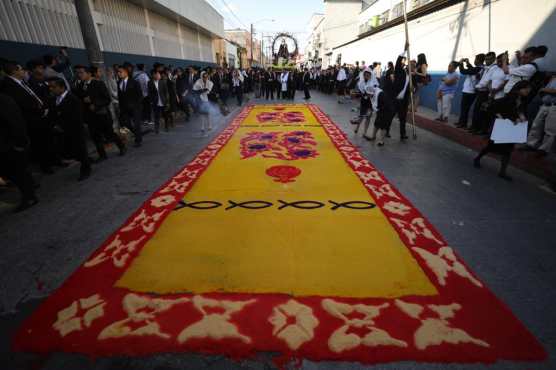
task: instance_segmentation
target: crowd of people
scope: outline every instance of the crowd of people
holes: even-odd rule
[[[61,48],[58,55],[46,55],[23,64],[2,59],[0,73],[0,177],[13,183],[21,192],[21,201],[15,211],[20,212],[38,203],[36,191],[39,185],[33,177],[30,168],[34,162],[43,174],[52,174],[56,168],[68,167],[72,160],[80,162],[79,181],[85,180],[92,175],[92,165],[108,159],[106,144],[112,144],[117,147],[120,156],[126,155],[131,139],[135,148],[141,147],[144,135],[151,132],[159,134],[160,130],[170,131],[175,125],[176,116],[182,116],[188,122],[192,114],[200,115],[201,133],[205,135],[214,128],[211,121],[211,106],[218,107],[225,116],[230,110],[228,103],[234,97],[240,107],[249,94],[274,100],[274,92],[278,99],[294,100],[296,89],[302,89],[303,80],[308,82],[308,71],[264,69],[250,68],[246,70],[232,67],[203,68],[192,66],[184,68],[156,63],[148,70],[144,64],[134,65],[128,61],[105,69],[94,66],[72,65],[66,50]],[[96,156],[88,149],[88,142],[93,142]],[[306,85],[305,99],[311,98]]]
[[[506,118],[516,123],[528,122],[529,126],[527,144],[519,146],[519,150],[536,151],[540,157],[555,152],[556,124],[556,77],[548,73],[545,58],[549,49],[543,45],[528,47],[523,52],[517,51],[511,61],[508,52],[497,55],[493,52],[476,55],[473,64],[467,59],[449,62],[446,75],[441,77],[436,90],[438,123],[447,123],[452,111],[452,103],[455,95],[461,87],[462,93],[459,119],[455,126],[468,131],[472,134],[489,137],[496,118]],[[310,69],[310,85],[327,94],[337,93],[339,104],[355,95],[360,97],[359,115],[352,120],[357,134],[364,122],[363,137],[382,146],[386,137],[390,137],[390,129],[393,118],[397,116],[400,124],[400,140],[407,140],[406,127],[408,112],[417,111],[422,88],[432,83],[432,78],[428,71],[428,64],[425,54],[419,54],[415,60],[408,62],[404,51],[394,63],[390,61],[384,71],[380,62],[375,62],[368,66],[363,61],[354,65],[338,65],[323,69]],[[474,160],[475,167],[480,168],[481,158],[492,151],[501,155],[500,178],[511,180],[506,172],[515,144],[497,144],[490,141]],[[376,116],[372,133],[367,135],[373,111]],[[465,77],[463,84],[459,84],[461,76]],[[552,182],[551,187],[556,190],[556,182]]]
[[[67,52],[62,48],[58,55],[46,55],[24,64],[3,60],[0,78],[0,118],[2,122],[0,140],[0,176],[11,181],[21,190],[22,200],[16,211],[21,211],[39,202],[34,192],[38,186],[30,171],[30,163],[35,162],[44,174],[52,174],[55,167],[67,167],[70,159],[80,162],[79,182],[91,176],[93,164],[107,160],[106,144],[115,144],[121,156],[125,155],[131,137],[135,147],[141,147],[144,135],[150,132],[171,131],[179,114],[188,122],[192,114],[200,115],[202,134],[212,131],[211,106],[218,106],[222,114],[230,112],[229,101],[233,98],[240,107],[251,93],[258,99],[293,101],[298,90],[304,91],[304,99],[311,99],[310,89],[315,89],[326,94],[336,93],[340,104],[354,96],[360,97],[359,115],[352,120],[356,135],[361,130],[364,138],[382,147],[389,136],[393,118],[399,118],[399,140],[408,140],[406,128],[408,113],[416,111],[419,105],[421,89],[432,82],[425,54],[420,54],[408,63],[405,51],[383,69],[381,63],[346,65],[322,68],[258,68],[210,67],[202,68],[191,66],[184,68],[156,63],[148,71],[145,65],[126,62],[107,68],[71,64]],[[459,120],[455,126],[477,135],[488,135],[497,117],[508,118],[515,122],[528,121],[530,125],[528,142],[519,149],[538,151],[541,156],[555,151],[556,123],[556,78],[547,75],[544,59],[548,51],[547,46],[537,46],[516,53],[510,64],[508,52],[497,55],[493,52],[476,55],[473,64],[467,59],[449,62],[447,74],[441,78],[436,92],[437,100],[438,122],[447,122],[451,114],[453,99],[459,88],[460,75],[464,77]],[[500,153],[502,158],[499,176],[510,181],[507,170],[514,144],[496,144],[490,141],[475,159],[474,165],[480,169],[480,159],[489,152]],[[92,157],[87,144],[89,139],[94,145],[96,156]],[[369,135],[372,114],[376,117]]]

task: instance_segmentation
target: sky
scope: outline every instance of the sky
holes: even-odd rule
[[[301,52],[304,48],[308,37],[307,26],[311,16],[314,13],[322,13],[324,10],[324,4],[323,0],[207,0],[224,18],[224,25],[225,29],[236,28],[242,28],[249,30],[250,24],[254,23],[256,36],[259,40],[263,31],[265,35],[271,35],[282,31],[293,33],[298,42]],[[274,18],[274,22],[267,21]]]

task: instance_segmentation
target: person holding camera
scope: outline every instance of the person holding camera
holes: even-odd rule
[[[485,54],[476,54],[473,65],[472,66],[468,58],[461,59],[459,66],[460,73],[466,76],[463,87],[459,120],[455,127],[462,128],[467,128],[468,122],[469,112],[475,100],[476,96],[475,87],[481,78],[481,74],[484,68]]]

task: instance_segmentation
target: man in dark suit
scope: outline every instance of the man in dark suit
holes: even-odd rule
[[[17,104],[12,98],[7,95],[0,93],[0,127],[0,174],[14,183],[21,193],[21,200],[19,206],[15,208],[14,212],[20,212],[38,203],[34,190],[34,182],[28,167],[27,150],[29,144],[29,140],[26,130],[26,124],[21,111]]]
[[[192,107],[194,111],[197,111],[196,102],[195,98],[193,94],[193,87],[195,83],[199,78],[197,71],[194,67],[188,67],[188,71],[185,77],[185,94],[183,98],[187,105]]]
[[[213,91],[215,91],[221,101],[223,105],[227,105],[227,100],[229,96],[230,92],[231,83],[231,79],[228,73],[224,69],[220,67],[217,71],[213,76],[212,80],[214,84]]]
[[[48,107],[47,103],[41,99],[25,81],[25,77],[26,73],[22,66],[14,62],[7,62],[4,67],[7,77],[4,79],[3,88],[4,93],[9,96],[16,102],[24,116],[31,142],[31,149],[33,157],[39,161],[41,170],[45,173],[49,174],[53,173],[51,166],[56,162],[52,142],[52,128],[47,119]]]
[[[148,83],[149,97],[154,114],[155,134],[159,133],[160,122],[161,116],[164,116],[165,126],[165,131],[168,131],[168,127],[169,123],[165,114],[165,112],[169,110],[170,95],[166,80],[161,79],[161,75],[159,71],[153,69],[152,76]]]
[[[304,93],[304,99],[307,100],[311,99],[311,94],[310,96],[309,88],[311,81],[311,76],[308,69],[306,68],[305,67],[304,72],[302,78],[302,85]]]
[[[133,131],[135,138],[135,147],[140,147],[142,142],[142,108],[143,96],[141,88],[138,82],[131,77],[128,69],[123,66],[118,66],[118,75],[119,79],[118,84],[118,98],[120,110],[120,122],[126,127]]]
[[[67,151],[70,155],[81,163],[80,174],[78,181],[82,181],[90,177],[91,171],[91,166],[89,161],[85,137],[83,113],[83,107],[80,99],[71,93],[66,87],[65,81],[59,78],[49,80],[49,88],[51,92],[56,98],[55,106],[52,112],[53,121],[63,130],[64,142],[67,147]]]
[[[275,86],[276,84],[276,75],[274,71],[273,71],[271,67],[270,66],[264,75],[263,80],[264,78],[265,92],[265,97],[267,101],[270,98],[272,101],[274,98],[274,92],[276,88]]]
[[[76,66],[76,72],[80,83],[74,88],[73,93],[82,100],[84,111],[83,113],[85,122],[89,128],[89,132],[97,150],[99,162],[107,159],[105,147],[105,140],[116,144],[120,151],[120,155],[124,155],[126,151],[125,146],[119,136],[114,132],[112,119],[108,108],[111,102],[111,98],[105,83],[92,77],[97,71],[96,67]]]
[[[185,99],[186,91],[187,75],[180,67],[176,71],[176,92],[178,100],[179,109],[183,111],[185,115],[185,120],[189,122],[190,116],[189,107]]]

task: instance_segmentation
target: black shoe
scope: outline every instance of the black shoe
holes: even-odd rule
[[[409,137],[405,135],[403,136],[401,136],[400,139],[401,140],[403,141],[408,139]]]
[[[62,160],[59,160],[57,161],[52,165],[63,168],[67,168],[69,165],[69,163],[61,161]]]
[[[127,151],[127,147],[124,145],[119,148],[119,156],[123,156],[125,155]]]
[[[480,159],[475,158],[473,162],[473,164],[475,168],[479,169],[481,168]]]
[[[369,136],[365,135],[362,137],[368,141],[373,141],[377,138],[371,137],[367,137]]]
[[[390,133],[386,133],[385,137],[387,138],[391,138],[391,137]]]
[[[385,145],[385,143],[383,142],[379,142],[378,141],[377,146],[381,147]]]
[[[498,176],[499,177],[507,181],[512,181],[513,179],[513,178],[504,173],[499,173]]]
[[[12,211],[15,213],[23,212],[25,210],[35,205],[39,202],[37,198],[35,197],[33,198],[21,201],[21,203]]]
[[[535,153],[535,157],[538,158],[543,158],[547,156],[549,154],[545,151],[543,150],[539,150]]]
[[[108,159],[107,156],[101,156],[96,159],[92,161],[92,163],[97,164],[107,160]]]
[[[529,151],[533,152],[538,150],[537,149],[526,144],[524,145],[519,147],[518,150],[521,151]]]
[[[41,172],[43,172],[45,174],[49,175],[54,173],[54,169],[53,171],[52,167],[48,166],[41,166]]]
[[[91,172],[92,172],[90,168],[83,170],[81,170],[78,180],[79,182],[83,181],[87,179],[91,176]]]

